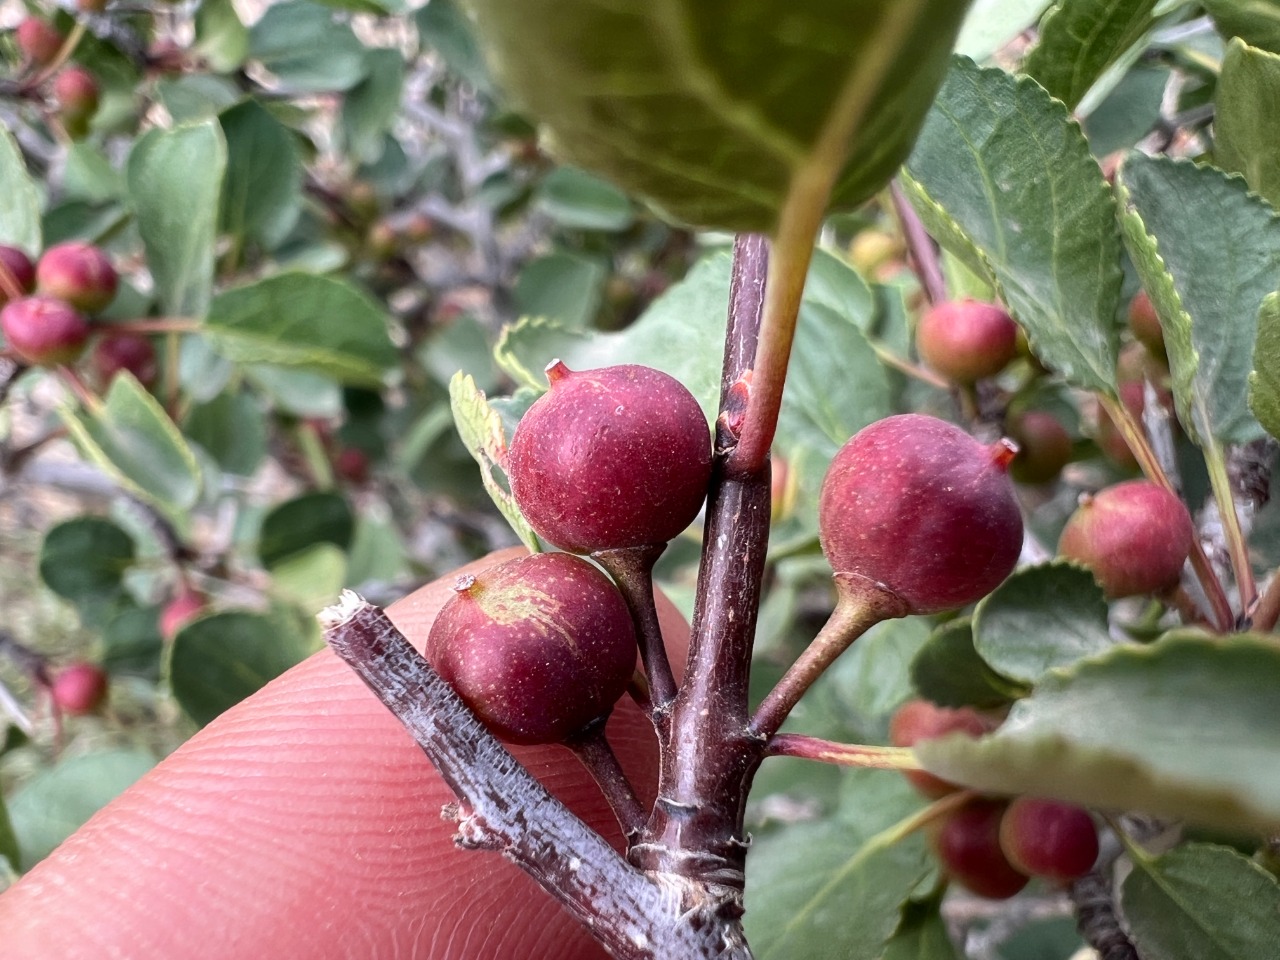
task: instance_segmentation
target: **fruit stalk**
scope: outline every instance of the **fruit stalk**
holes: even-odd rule
[[[665,548],[665,543],[595,552],[592,556],[614,579],[627,604],[635,624],[645,675],[648,682],[654,722],[661,732],[665,724],[665,716],[676,693],[676,685],[663,641],[653,593],[652,569]]]
[[[647,818],[643,808],[605,735],[605,725],[603,720],[565,742],[597,783],[614,813],[629,843],[639,835]]]
[[[896,179],[890,185],[890,189],[893,205],[903,232],[910,256],[910,263],[917,275],[926,298],[930,306],[947,300],[947,291],[938,256],[936,247],[926,231],[918,215],[911,206],[899,183]]]
[[[749,960],[750,954],[739,934],[717,915],[714,901],[688,915],[672,891],[628,864],[610,845],[555,798],[501,745],[383,612],[348,590],[338,604],[320,614],[327,643],[402,722],[461,802],[448,812],[457,820],[459,846],[501,852],[567,908],[619,960]]]
[[[770,756],[783,756],[813,760],[847,767],[892,770],[922,770],[911,748],[855,744],[844,744],[802,734],[778,734],[770,738],[765,751]]]

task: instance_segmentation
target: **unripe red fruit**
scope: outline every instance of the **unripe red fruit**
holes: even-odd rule
[[[36,365],[53,365],[72,362],[79,356],[90,334],[90,326],[83,316],[62,300],[45,296],[33,296],[10,302],[0,310],[0,329],[10,350],[26,362]]]
[[[999,833],[1001,848],[1012,865],[1021,872],[1063,883],[1079,878],[1091,869],[1099,853],[1098,833],[1093,820],[1087,811],[1077,806],[1046,799],[1023,796],[1011,802],[1001,821]]]
[[[1145,291],[1139,291],[1131,301],[1128,313],[1128,320],[1130,328],[1137,340],[1144,345],[1153,356],[1163,359],[1166,355],[1163,330],[1151,300]]]
[[[53,81],[53,97],[59,108],[59,115],[64,125],[72,136],[79,137],[87,133],[89,122],[98,109],[100,98],[100,89],[97,81],[89,71],[80,67],[68,67],[60,72]]]
[[[90,314],[100,311],[114,300],[118,285],[118,275],[104,252],[93,244],[72,240],[49,248],[40,258],[36,268],[37,285],[41,293],[60,298],[80,310]]]
[[[1018,452],[1010,464],[1009,471],[1014,480],[1028,484],[1043,484],[1055,480],[1072,457],[1073,443],[1070,435],[1055,415],[1046,411],[1030,410],[1010,418],[1006,424],[1008,436],[1018,445]]]
[[[551,390],[532,405],[517,425],[509,452],[509,476],[515,501],[538,535],[565,550],[582,553],[668,542],[695,520],[704,499],[711,472],[711,445],[708,424],[693,395],[673,377],[646,366],[626,365],[574,372],[558,361],[547,367]]]
[[[102,384],[106,385],[121,371],[128,371],[145,386],[153,385],[157,376],[157,362],[155,349],[149,337],[134,333],[121,333],[104,336],[96,344],[90,358],[91,366]]]
[[[31,293],[35,284],[35,270],[31,261],[25,252],[15,247],[0,245],[0,261],[7,270],[23,294]],[[3,285],[0,285],[0,306],[8,302],[10,298]]]
[[[455,594],[442,608],[429,633],[425,652],[434,667],[492,732],[508,741],[527,744],[560,742],[605,715],[624,692],[636,666],[637,644],[628,608],[619,591],[607,577],[586,560],[558,552],[518,558],[459,581]]]
[[[1109,487],[1090,497],[1085,497],[1062,531],[1058,547],[1060,555],[1088,567],[1107,595],[1113,598],[1162,593],[1176,587],[1193,543],[1194,530],[1188,510],[1179,498],[1162,487],[1145,480],[1133,480]]]
[[[357,448],[349,447],[341,450],[334,459],[333,463],[334,469],[338,476],[350,483],[357,485],[362,485],[368,481],[370,474],[370,461],[368,456],[364,451]]]
[[[38,17],[28,16],[16,28],[16,40],[19,48],[30,62],[39,66],[45,66],[54,60],[64,41],[62,34],[49,22]]]
[[[206,598],[199,592],[188,587],[182,587],[174,599],[163,608],[159,618],[159,627],[162,638],[170,643],[180,630],[204,611],[206,606]]]
[[[933,838],[934,848],[945,871],[973,893],[992,899],[1005,899],[1016,894],[1027,884],[1029,877],[1016,869],[1007,859],[1000,846],[1000,824],[1008,802],[994,799],[974,799],[950,815]]]
[[[984,735],[994,729],[995,724],[971,708],[948,709],[924,700],[912,700],[903,704],[894,714],[889,729],[890,742],[897,747],[910,747],[922,741],[934,739],[953,733],[961,733],[976,738]],[[924,771],[904,771],[904,775],[923,795],[936,799],[956,791],[960,786]]]
[[[106,700],[108,689],[107,675],[99,666],[86,662],[76,662],[59,671],[53,679],[51,689],[52,700],[62,712],[71,715],[85,715],[96,711]]]
[[[926,415],[910,414],[890,417],[864,428],[837,453],[824,480],[818,509],[823,550],[836,574],[852,574],[874,582],[898,595],[913,615],[959,608],[983,597],[1007,577],[1017,563],[1023,539],[1022,516],[1006,469],[1014,449],[1005,441],[987,447],[953,425]]]
[[[961,384],[970,384],[998,373],[1016,357],[1018,350],[1018,326],[1006,312],[997,305],[967,299],[960,301],[949,301],[936,304],[921,317],[916,334],[917,350],[927,365],[949,379]]]

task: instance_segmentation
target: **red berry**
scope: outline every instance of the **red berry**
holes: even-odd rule
[[[41,293],[60,298],[78,309],[90,314],[100,311],[114,299],[118,284],[118,275],[104,252],[94,245],[77,240],[50,247],[40,258],[36,268],[36,281]]]
[[[992,899],[1006,899],[1016,894],[1027,884],[1029,877],[1016,869],[1005,856],[999,842],[1001,821],[1007,806],[1007,801],[981,798],[967,803],[948,817],[933,839],[934,847],[945,871],[973,893]]]
[[[106,700],[108,689],[107,674],[97,665],[84,661],[72,663],[58,672],[52,681],[51,692],[53,701],[62,712],[72,715],[85,715],[96,711]]]
[[[79,356],[90,333],[90,327],[85,318],[60,299],[37,295],[10,302],[0,310],[0,327],[9,349],[26,362],[37,365],[53,365],[72,362]]]
[[[109,384],[119,371],[127,371],[137,378],[145,387],[155,383],[157,372],[156,351],[149,337],[139,334],[131,333],[107,334],[97,341],[89,361],[102,384]]]
[[[202,593],[184,585],[173,599],[162,610],[159,619],[159,627],[161,635],[166,641],[171,642],[180,630],[187,624],[202,614],[208,602]]]
[[[914,615],[962,607],[983,597],[1007,577],[1017,562],[1023,539],[1021,513],[1006,469],[1014,450],[1006,441],[987,447],[953,425],[929,416],[910,414],[887,418],[862,429],[836,454],[821,490],[819,521],[824,553],[836,573],[863,577],[897,594]]]
[[[1008,419],[1007,434],[1018,446],[1018,452],[1010,464],[1009,471],[1014,480],[1028,484],[1042,484],[1054,481],[1073,456],[1073,444],[1071,436],[1055,415],[1046,411],[1030,410]]]
[[[1159,318],[1146,291],[1139,291],[1130,304],[1128,315],[1129,326],[1136,339],[1145,346],[1152,356],[1163,359],[1166,355],[1163,330]]]
[[[456,592],[442,608],[428,635],[426,652],[433,666],[484,723],[498,736],[516,743],[558,743],[607,713],[624,692],[636,666],[637,644],[627,605],[612,581],[587,561],[568,554],[556,553],[521,557],[459,581]]]
[[[629,365],[574,372],[557,361],[548,368],[550,391],[533,404],[518,424],[510,447],[509,475],[514,498],[536,533],[562,549],[582,553],[668,542],[695,520],[704,498],[711,471],[711,442],[707,421],[693,396],[676,379],[649,367]]]
[[[953,733],[961,733],[975,738],[980,737],[994,729],[995,724],[971,708],[948,709],[924,700],[912,700],[903,704],[895,713],[890,724],[890,742],[897,747],[910,747],[922,741],[934,739]],[[904,771],[906,778],[924,795],[936,799],[956,791],[960,786],[923,771]]]
[[[333,463],[334,469],[338,476],[350,483],[356,485],[362,485],[368,481],[370,474],[370,461],[368,456],[364,451],[357,448],[348,447],[341,450],[334,459]]]
[[[997,305],[967,299],[937,303],[920,318],[916,336],[918,352],[927,365],[957,383],[968,384],[996,375],[1018,355],[1018,326],[1007,313]]]
[[[16,32],[17,45],[29,61],[38,66],[44,66],[52,62],[64,42],[63,36],[51,23],[38,17],[29,16],[19,23]]]
[[[1085,497],[1062,531],[1058,547],[1059,554],[1089,568],[1108,596],[1112,598],[1163,593],[1177,586],[1193,543],[1194,530],[1188,510],[1179,498],[1162,487],[1145,480],[1135,480],[1114,485],[1092,496]]]
[[[31,261],[24,251],[12,246],[0,245],[0,261],[18,287],[22,295],[31,293],[35,285],[35,270]],[[10,300],[4,284],[0,284],[0,307]]]
[[[1089,813],[1080,807],[1051,800],[1023,796],[1012,801],[1002,819],[1000,827],[1000,844],[1010,863],[1023,873],[1060,882],[1068,882],[1082,876],[1091,869],[1099,853],[1099,841],[1096,827]]]
[[[100,89],[97,81],[89,71],[81,67],[68,67],[60,72],[53,81],[53,97],[59,108],[59,115],[68,132],[74,137],[80,137],[87,133],[90,121],[98,109],[100,98]]]
[[[1103,408],[1099,407],[1097,428],[1094,438],[1098,446],[1107,457],[1118,465],[1131,471],[1137,469],[1139,464],[1123,435],[1110,416]],[[1131,380],[1119,383],[1119,399],[1139,423],[1145,407],[1144,390],[1144,382]]]

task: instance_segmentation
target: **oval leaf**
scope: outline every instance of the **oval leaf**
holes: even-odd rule
[[[34,182],[28,172],[17,143],[7,128],[0,126],[0,243],[18,247],[34,256],[42,250],[40,207],[39,195]]]
[[[1039,42],[1023,63],[1023,71],[1038,82],[1053,96],[1074,109],[1097,79],[1122,53],[1139,40],[1150,26],[1157,0],[1059,0],[1041,23]]]
[[[337,378],[348,383],[379,386],[385,373],[397,362],[398,354],[388,332],[388,317],[378,305],[344,281],[303,273],[284,273],[219,294],[211,304],[205,328],[221,354],[234,361],[297,367]]]
[[[1105,655],[1047,674],[1029,697],[1015,704],[1006,722],[993,734],[976,741],[956,736],[925,742],[913,748],[927,769],[947,779],[994,792],[1039,794],[1106,809],[1135,809],[1230,827],[1270,830],[1280,826],[1280,713],[1275,706],[1280,683],[1280,647],[1273,638],[1245,635],[1215,637],[1188,631],[1169,635],[1146,647],[1120,646]]]
[[[1122,906],[1132,940],[1144,956],[1158,957],[1162,960],[1256,960],[1273,955],[1280,940],[1280,886],[1273,875],[1232,849],[1206,844],[1186,844],[1154,859],[1141,856],[1133,857],[1133,869],[1122,885]]]
[[[847,6],[818,0],[793,0],[784,7],[761,6],[750,12],[731,0],[670,0],[662,3],[603,4],[590,0],[477,0],[474,5],[494,69],[534,116],[550,127],[556,149],[565,159],[650,199],[679,220],[737,230],[770,230],[798,171],[836,182],[834,201],[846,205],[860,202],[882,186],[906,154],[946,66],[946,58],[967,6],[966,0],[864,0],[853,17]]]
[[[109,603],[121,593],[123,575],[135,560],[135,544],[127,532],[111,521],[99,517],[85,516],[63,522],[49,530],[42,544],[39,563],[40,577],[53,592],[83,608]]]
[[[1274,437],[1280,437],[1280,293],[1269,295],[1264,301],[1258,317],[1258,331],[1253,360],[1253,370],[1249,376],[1249,407],[1266,430]]]
[[[147,264],[154,279],[157,299],[167,314],[177,317],[203,317],[208,307],[212,289],[215,263],[215,245],[221,185],[227,162],[227,145],[216,122],[212,119],[170,130],[152,129],[135,142],[125,171],[129,196],[147,254]]]
[[[1247,376],[1252,368],[1259,309],[1265,297],[1280,288],[1280,217],[1263,201],[1249,193],[1245,181],[1210,167],[1134,153],[1126,159],[1116,179],[1124,209],[1122,218],[1126,245],[1160,318],[1173,375],[1173,388],[1180,422],[1200,445],[1249,442],[1263,433],[1247,406]]]
[[[242,242],[258,242],[271,249],[283,241],[296,222],[301,208],[302,166],[294,136],[257,101],[250,99],[220,113],[219,119],[227,147],[227,168],[220,209],[220,228]]]
[[[1280,55],[1248,46],[1236,38],[1229,44],[1215,94],[1216,107],[1214,120],[1215,162],[1225,170],[1242,174],[1252,189],[1275,206],[1280,206],[1280,154],[1274,146],[1280,139]]]
[[[1018,570],[977,606],[973,620],[974,644],[978,655],[997,672],[1016,680],[1034,684],[1050,669],[1067,666],[1085,658],[1104,652],[1115,646],[1108,629],[1108,608],[1103,592],[1089,571],[1066,562],[1055,562]]]
[[[303,495],[274,507],[263,519],[258,542],[258,555],[264,567],[271,569],[294,555],[322,543],[332,544],[344,550],[350,545],[354,531],[354,515],[346,499],[336,493],[317,492]]]
[[[951,708],[965,707],[991,708],[1005,705],[1024,691],[995,673],[975,649],[971,618],[964,618],[940,624],[911,662],[911,677],[914,688],[924,698],[940,706]]]
[[[309,0],[293,0],[269,5],[249,33],[249,55],[273,73],[291,93],[303,93],[347,90],[359,83],[365,73],[365,49],[347,24],[338,22],[333,11]]]
[[[1114,390],[1118,345],[1117,310],[1121,289],[1121,253],[1113,198],[1080,130],[1063,107],[1034,82],[957,58],[925,123],[902,182],[935,238],[993,284],[1026,333],[1036,354],[1073,384],[1087,389]]]

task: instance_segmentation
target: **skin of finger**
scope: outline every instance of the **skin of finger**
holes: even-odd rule
[[[438,815],[453,796],[402,727],[337,657],[326,651],[316,654],[207,726],[0,896],[0,928],[5,960],[172,960],[221,960],[266,957],[450,960],[575,960],[605,956],[579,925],[523,872],[494,853],[461,851],[452,844],[453,826]],[[621,834],[598,790],[567,749],[548,746],[515,748],[513,752],[552,791],[620,848]],[[647,803],[652,797],[656,750],[648,720],[626,700],[609,721],[608,736]],[[498,553],[430,584],[389,608],[393,620],[418,647],[456,577],[518,554]],[[674,660],[682,662],[688,626],[665,600],[659,610]]]

